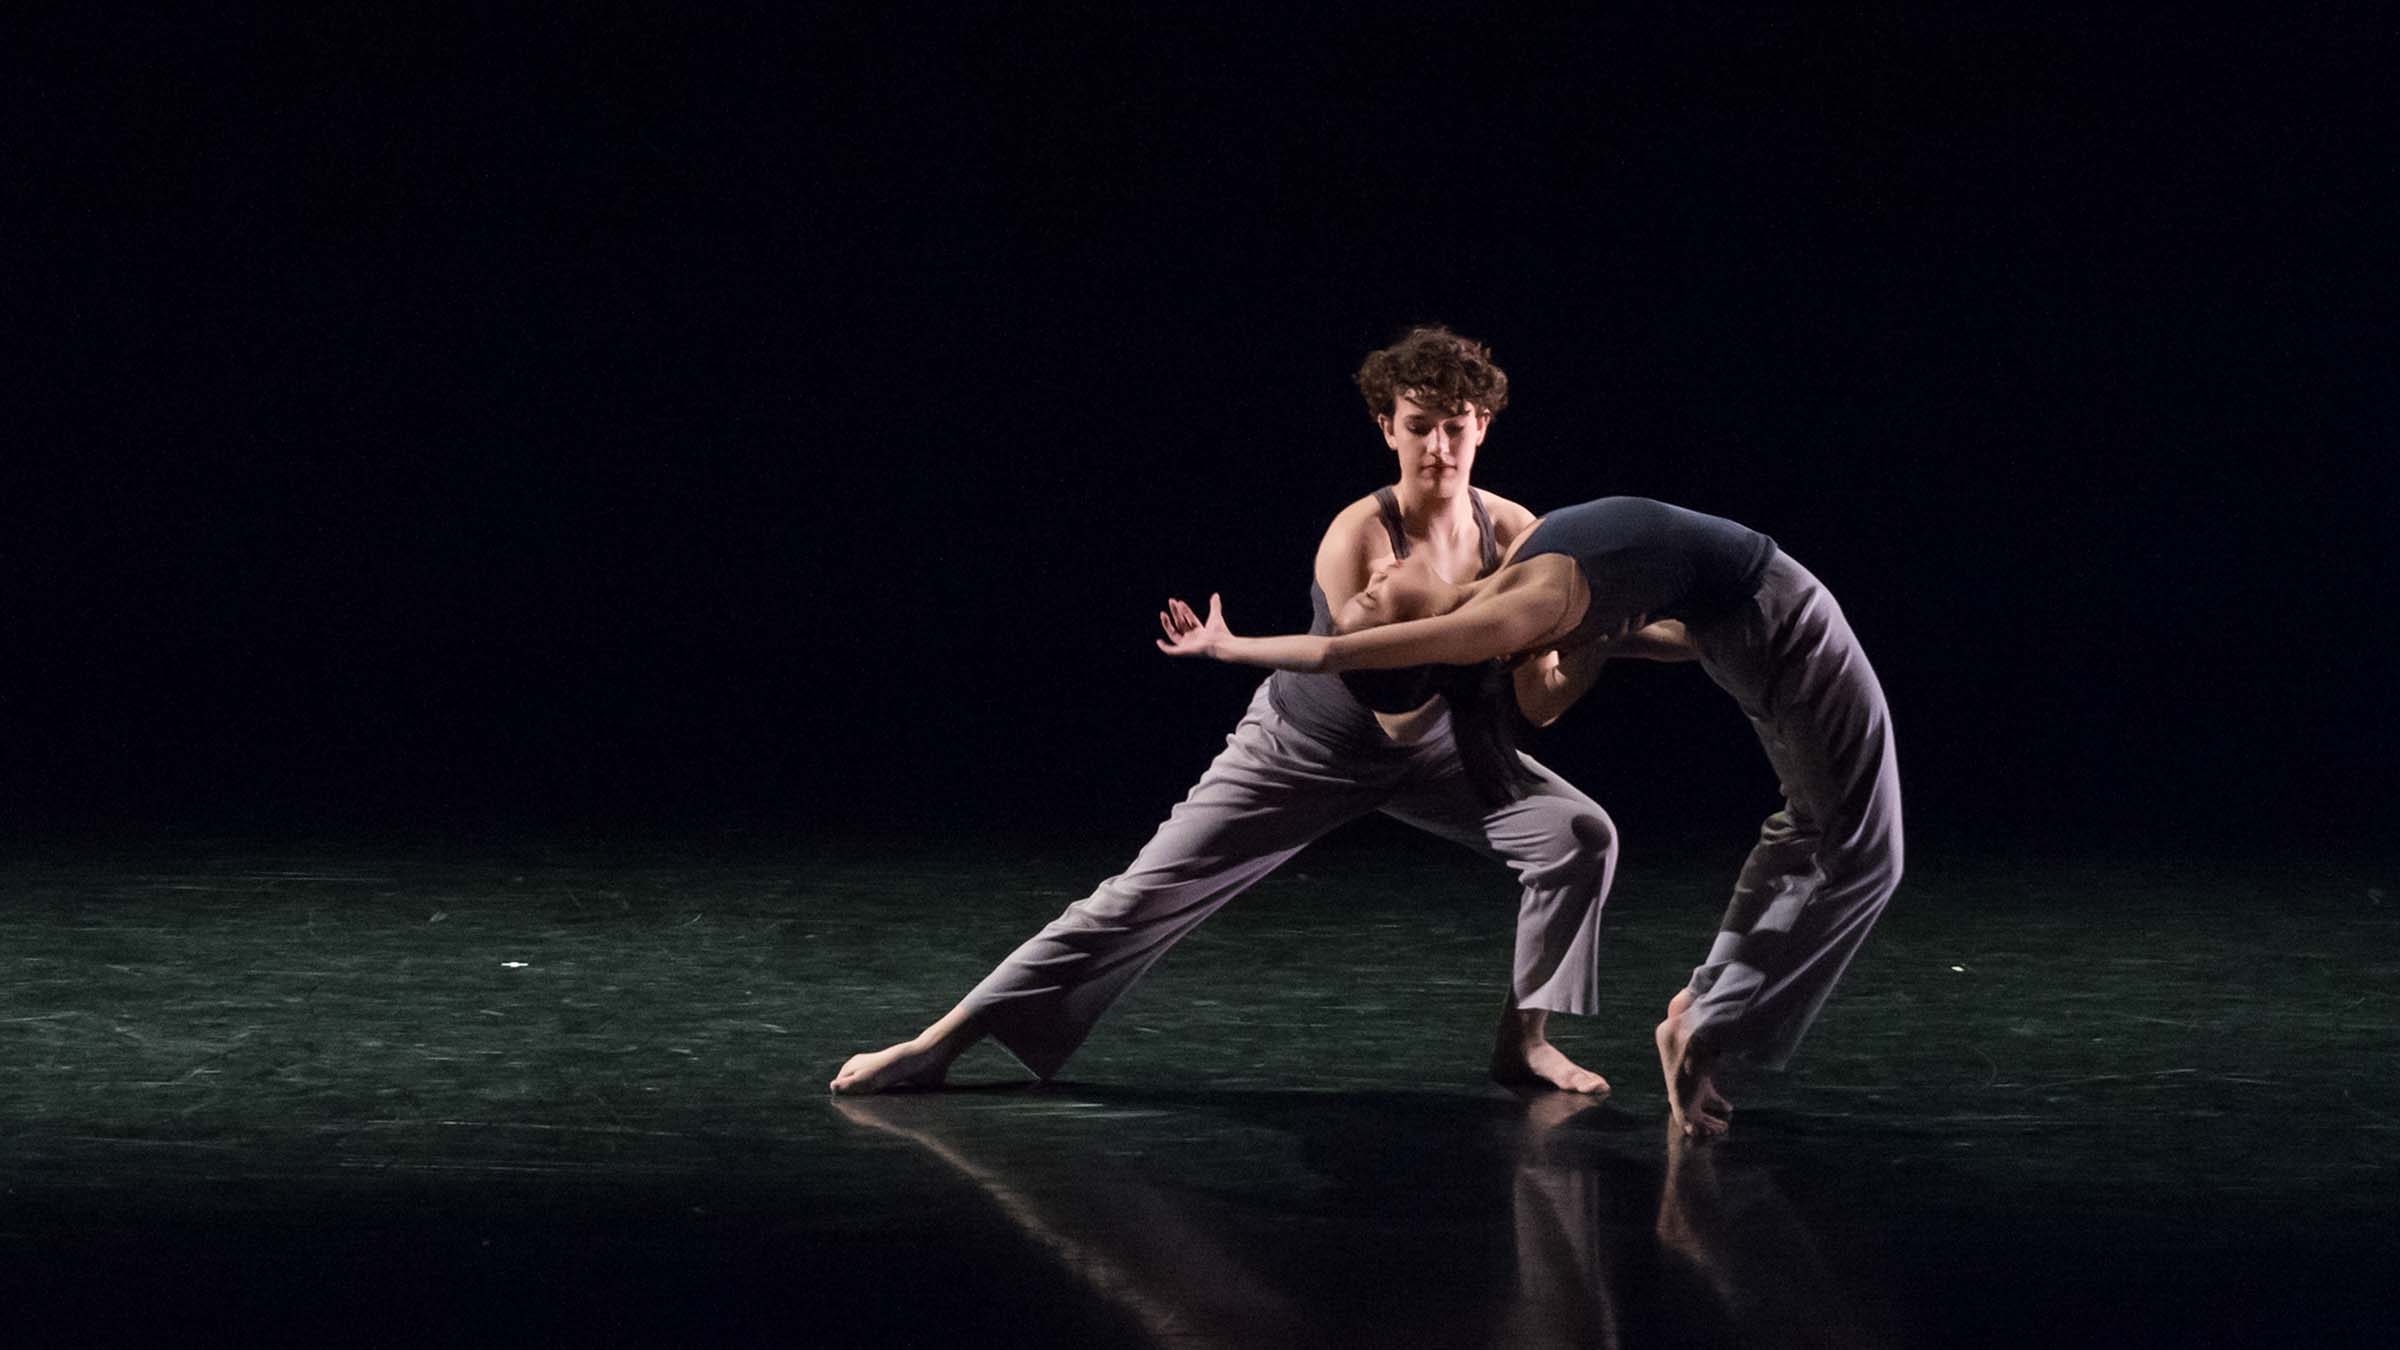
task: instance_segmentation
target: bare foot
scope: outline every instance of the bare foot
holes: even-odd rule
[[[1654,1034],[1667,1089],[1671,1113],[1676,1130],[1689,1138],[1708,1138],[1722,1135],[1729,1129],[1732,1106],[1714,1087],[1711,1072],[1716,1054],[1705,1046],[1694,1046],[1686,1018],[1692,999],[1689,989],[1678,993],[1670,1003],[1667,1018],[1657,1025]]]
[[[943,1053],[942,1048],[922,1046],[916,1039],[876,1051],[851,1056],[828,1086],[834,1094],[865,1095],[902,1087],[939,1088],[955,1055]]]
[[[1574,1093],[1549,1090],[1546,1083],[1539,1087],[1526,1089],[1520,1099],[1524,1105],[1524,1139],[1528,1142],[1538,1140],[1586,1112],[1600,1109],[1598,1099]]]
[[[1503,1017],[1490,1066],[1490,1076],[1497,1082],[1515,1084],[1541,1084],[1570,1092],[1600,1096],[1610,1093],[1611,1086],[1602,1075],[1579,1067],[1548,1042],[1539,1024],[1513,1012]]]

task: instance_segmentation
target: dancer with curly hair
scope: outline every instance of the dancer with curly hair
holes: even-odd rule
[[[1564,779],[1528,759],[1503,800],[1477,790],[1489,773],[1469,773],[1433,672],[1400,672],[1348,683],[1330,674],[1277,673],[1262,684],[1222,752],[1122,874],[1109,878],[1016,950],[958,1004],[911,1039],[848,1059],[830,1085],[837,1094],[938,1085],[961,1052],[989,1035],[1043,1080],[1058,1073],[1108,1008],[1179,940],[1249,886],[1335,827],[1376,810],[1508,864],[1521,882],[1514,953],[1490,1060],[1491,1076],[1598,1095],[1609,1090],[1604,1077],[1573,1062],[1547,1039],[1549,1013],[1588,1014],[1596,1003],[1599,918],[1616,862],[1617,834],[1607,814]],[[1507,377],[1484,346],[1437,327],[1422,327],[1365,359],[1357,384],[1397,466],[1397,480],[1340,511],[1318,545],[1311,596],[1316,632],[1331,632],[1333,614],[1353,604],[1377,569],[1402,561],[1443,582],[1487,576],[1534,519],[1527,508],[1469,485],[1479,449],[1508,397]],[[1589,670],[1552,661],[1549,675],[1588,683]]]
[[[1679,645],[1743,708],[1780,778],[1784,805],[1767,819],[1739,877],[1713,946],[1654,1032],[1674,1121],[1688,1135],[1719,1135],[1729,1125],[1730,1107],[1715,1082],[1715,1066],[1729,1054],[1777,1068],[1787,1061],[1898,885],[1903,855],[1899,778],[1891,721],[1879,682],[1832,593],[1765,535],[1724,519],[1641,498],[1608,497],[1549,513],[1520,536],[1504,566],[1472,582],[1452,582],[1409,558],[1386,564],[1338,611],[1334,633],[1253,638],[1231,633],[1215,596],[1205,620],[1179,600],[1160,614],[1163,651],[1298,672],[1320,673],[1499,660],[1521,662],[1518,678],[1498,690],[1537,723],[1555,719],[1583,690],[1532,659],[1608,646],[1632,626],[1655,642],[1664,620],[1680,627]],[[1526,789],[1529,760],[1493,758],[1495,796]]]

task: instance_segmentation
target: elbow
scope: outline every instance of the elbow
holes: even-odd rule
[[[1510,689],[1517,714],[1533,727],[1542,728],[1555,724],[1575,699],[1566,683],[1554,669],[1538,672],[1521,668]]]

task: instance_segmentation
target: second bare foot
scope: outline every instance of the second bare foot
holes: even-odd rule
[[[903,1087],[933,1088],[942,1085],[953,1056],[911,1040],[877,1051],[850,1056],[829,1085],[831,1092],[846,1095],[865,1095]]]
[[[1657,1025],[1654,1032],[1675,1129],[1688,1138],[1712,1138],[1724,1134],[1730,1127],[1731,1104],[1715,1089],[1710,1071],[1715,1057],[1712,1051],[1694,1045],[1687,1017],[1691,996],[1688,990],[1678,993],[1669,1006],[1668,1017]]]

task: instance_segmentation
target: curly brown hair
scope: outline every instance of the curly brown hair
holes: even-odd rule
[[[1389,347],[1368,354],[1355,379],[1371,413],[1378,421],[1395,413],[1397,397],[1404,396],[1448,417],[1472,406],[1494,414],[1507,405],[1508,377],[1492,360],[1489,347],[1456,334],[1439,324],[1414,326]]]

